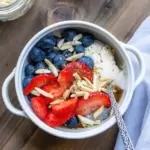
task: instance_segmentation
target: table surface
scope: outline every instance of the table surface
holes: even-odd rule
[[[13,69],[15,66],[20,53],[22,49],[29,39],[36,33],[48,24],[54,23],[54,21],[70,19],[79,19],[89,21],[97,24],[105,28],[117,37],[118,39],[126,42],[133,34],[142,21],[150,14],[150,0],[83,0],[72,0],[68,1],[52,0],[36,0],[34,7],[25,15],[21,18],[17,20],[10,22],[0,23],[0,74],[1,72],[0,81],[1,86],[4,80]],[[113,150],[118,130],[116,125],[102,134],[88,139],[78,140],[68,140],[55,137],[46,133],[35,126],[30,120],[19,117],[11,114],[5,107],[2,100],[2,95],[0,98],[0,150],[43,150],[85,150]],[[13,81],[10,86],[9,94],[14,105],[18,106],[14,85]],[[64,6],[67,13],[69,12],[68,16],[64,11]],[[52,13],[54,17],[50,17]]]

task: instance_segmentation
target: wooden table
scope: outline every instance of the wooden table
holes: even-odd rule
[[[127,41],[132,36],[134,32],[143,20],[149,15],[150,11],[150,0],[84,0],[75,0],[69,1],[69,7],[66,9],[71,8],[75,14],[73,17],[69,15],[67,16],[60,11],[55,13],[56,7],[61,5],[67,5],[65,0],[65,4],[61,1],[47,0],[36,0],[35,6],[24,16],[21,18],[12,22],[0,23],[0,75],[1,73],[0,82],[1,86],[6,77],[12,70],[15,66],[19,55],[22,49],[29,39],[46,25],[46,15],[49,7],[49,22],[50,23],[54,22],[50,17],[52,10],[54,10],[54,15],[62,19],[81,19],[93,22],[104,27],[116,36],[120,40]],[[88,139],[78,140],[67,140],[58,138],[47,134],[36,127],[30,120],[15,116],[10,113],[5,107],[2,101],[2,97],[1,95],[0,106],[0,150],[64,150],[113,150],[116,139],[117,132],[117,128],[118,127],[114,126],[103,134]],[[15,106],[18,106],[17,99],[13,82],[10,87],[10,96]]]

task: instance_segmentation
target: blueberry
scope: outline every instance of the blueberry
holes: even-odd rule
[[[66,49],[63,53],[64,57],[67,57],[65,58],[72,56],[73,54],[67,50]]]
[[[103,120],[107,119],[109,117],[110,111],[112,109],[108,108],[105,108],[101,115],[100,114],[100,119]]]
[[[68,41],[72,41],[74,37],[75,37],[77,33],[76,34],[76,30],[72,29],[68,29],[64,31],[63,34],[65,40]]]
[[[37,44],[38,47],[43,49],[44,50],[49,50],[50,49],[51,51],[56,44],[56,38],[55,40],[54,36],[48,35],[47,36],[40,40]]]
[[[39,48],[33,48],[29,55],[32,61],[33,60],[35,62],[39,62],[43,60],[44,60],[44,59],[46,55],[46,53]]]
[[[65,57],[63,55],[60,54],[56,55],[56,56],[53,61],[54,65],[59,69],[62,69],[64,66],[66,62]]]
[[[38,62],[35,67],[37,71],[37,69],[43,69],[47,68],[47,65],[43,62]]]
[[[25,71],[25,75],[28,76],[33,75],[35,71],[35,67],[33,65],[29,64],[27,66],[26,64]]]
[[[25,88],[31,81],[33,77],[31,76],[27,76],[29,77],[25,77],[23,81],[23,88]]]
[[[87,56],[83,56],[82,58],[78,59],[78,61],[83,63],[87,65],[89,68],[93,69],[94,65],[94,63],[93,59]]]
[[[83,36],[83,38],[81,40],[81,41],[83,45],[83,46],[87,47],[93,44],[94,42],[94,37],[91,35],[87,35]]]
[[[79,121],[77,117],[73,117],[68,121],[67,121],[64,125],[69,128],[75,128],[79,125]]]
[[[85,52],[85,48],[81,43],[80,45],[76,45],[75,48],[76,53],[84,53]]]
[[[57,54],[58,53],[52,52],[51,52],[45,57],[51,61],[53,61],[53,60]]]

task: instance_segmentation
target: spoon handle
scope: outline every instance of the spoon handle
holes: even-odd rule
[[[112,90],[112,86],[110,84],[109,90],[109,94],[112,106],[113,111],[115,115],[119,129],[120,132],[122,137],[125,148],[125,150],[135,150],[130,137],[125,124],[123,119],[119,111],[118,105],[115,98]]]

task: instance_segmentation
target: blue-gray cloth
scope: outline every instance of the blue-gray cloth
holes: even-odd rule
[[[148,17],[141,25],[135,33],[134,35],[128,43],[135,46],[136,47],[141,51],[144,58],[145,63],[146,67],[146,72],[145,77],[143,81],[136,89],[134,93],[132,101],[124,116],[125,123],[126,125],[134,145],[136,150],[150,150],[150,17]],[[120,133],[119,132],[117,139],[115,147],[115,150],[124,150],[124,147]],[[137,72],[137,69],[134,70]]]

